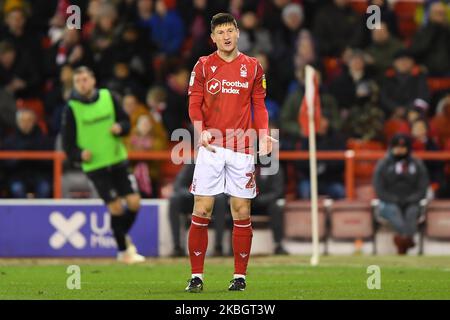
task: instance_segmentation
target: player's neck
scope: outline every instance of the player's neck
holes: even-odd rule
[[[230,52],[227,52],[219,50],[217,50],[217,53],[221,59],[222,58],[224,61],[228,62],[230,62],[232,61],[238,57],[239,53],[239,52],[237,48]]]

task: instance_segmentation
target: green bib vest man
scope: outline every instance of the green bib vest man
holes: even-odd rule
[[[118,102],[107,89],[96,90],[96,80],[92,71],[86,67],[79,67],[73,72],[74,90],[63,113],[62,133],[63,147],[71,163],[81,165],[81,170],[85,172],[94,185],[99,195],[105,203],[111,215],[111,226],[118,248],[117,260],[128,264],[141,262],[146,259],[137,253],[137,249],[132,243],[128,233],[134,223],[140,207],[140,196],[137,189],[134,176],[128,172],[128,157],[126,149],[120,137],[129,133],[130,129],[129,118]],[[125,198],[126,208],[122,205]]]

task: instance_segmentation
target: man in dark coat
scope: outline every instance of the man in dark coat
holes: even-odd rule
[[[420,203],[421,199],[425,198],[429,182],[427,170],[422,161],[411,156],[411,140],[409,136],[402,134],[397,134],[391,139],[390,148],[385,158],[378,161],[375,171],[373,183],[377,196],[380,200],[380,216],[388,220],[395,231],[394,242],[397,248],[399,254],[406,254],[408,249],[414,246],[413,237],[417,229],[417,222],[420,212]]]

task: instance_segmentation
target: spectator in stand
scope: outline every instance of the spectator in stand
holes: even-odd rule
[[[59,81],[55,81],[53,86],[50,90],[45,96],[45,102],[44,100],[46,118],[49,125],[50,133],[52,136],[56,136],[59,132],[61,128],[62,115],[64,107],[65,107],[68,101],[73,89],[73,69],[71,65],[67,64],[62,67],[59,77]]]
[[[349,50],[347,65],[342,74],[331,82],[329,89],[330,93],[337,99],[341,117],[343,124],[342,128],[345,134],[350,137],[366,140],[381,139],[382,130],[383,114],[378,105],[378,87],[375,81],[369,72],[366,65],[364,52],[358,49],[353,50]]]
[[[377,86],[367,69],[364,52],[360,50],[352,50],[348,60],[347,67],[341,75],[330,84],[330,93],[337,99],[340,109],[344,109],[348,110],[354,107],[361,108],[367,103],[376,101],[377,93]]]
[[[128,93],[123,97],[122,102],[124,110],[128,115],[130,119],[131,132],[135,131],[137,126],[138,119],[142,116],[149,116],[152,128],[151,129],[152,134],[159,140],[163,140],[167,142],[163,145],[166,145],[168,140],[167,133],[162,123],[156,120],[153,113],[147,108],[147,106],[141,103],[136,95],[132,93]],[[129,144],[130,135],[124,138],[125,145]]]
[[[254,56],[256,52],[258,52],[266,54],[270,54],[272,50],[272,45],[270,37],[270,32],[266,29],[260,26],[260,23],[257,15],[255,11],[249,10],[243,11],[240,21],[240,35],[238,40],[238,44],[241,52]]]
[[[303,18],[304,16],[302,7],[298,4],[292,3],[285,6],[282,11],[282,20],[283,24],[281,28],[273,32],[272,43],[273,41],[273,50],[271,56],[276,61],[283,61],[283,63],[277,65],[277,68],[281,83],[285,87],[287,87],[291,81],[295,79],[295,74],[294,57],[297,49],[295,45],[294,45],[298,39],[298,35],[302,27]]]
[[[5,160],[4,166],[8,174],[8,185],[10,195],[14,198],[27,198],[27,194],[32,192],[36,198],[51,198],[51,162],[35,160],[19,160],[13,159],[11,160]],[[4,150],[27,150],[25,151],[52,150],[53,143],[44,135],[37,124],[36,116],[32,110],[22,109],[17,112],[17,127],[12,135],[5,140],[3,147]]]
[[[396,53],[394,57],[394,70],[390,70],[386,75],[381,86],[380,100],[381,106],[385,113],[387,118],[391,117],[396,118],[405,119],[407,112],[415,106],[420,106],[424,109],[428,109],[429,93],[425,75],[421,72],[419,68],[415,67],[415,62],[411,52],[407,48]]]
[[[390,3],[389,5],[389,0],[368,0],[368,6],[376,5],[380,10],[381,15],[380,16],[381,24],[383,24],[389,34],[396,35],[398,34],[398,30],[397,25],[398,24],[397,17],[395,13],[392,9]],[[352,45],[362,49],[374,43],[373,35],[373,31],[378,29],[370,29],[367,27],[367,23],[373,14],[373,10],[365,13],[361,18],[358,29],[355,34]]]
[[[278,75],[276,68],[272,68],[269,58],[266,54],[262,53],[258,53],[254,56],[261,65],[265,73],[266,82],[269,84],[266,90],[266,97],[265,101],[267,110],[269,115],[269,119],[271,122],[278,123],[280,110],[285,94],[285,90],[282,86],[279,80]]]
[[[24,55],[29,54],[28,60],[33,64],[33,68],[40,74],[42,70],[42,60],[41,37],[37,32],[29,27],[27,22],[29,13],[28,7],[24,1],[6,1],[4,7],[4,25],[0,27],[0,40],[6,40],[13,44],[17,51],[18,52]]]
[[[150,113],[149,109],[139,101],[138,97],[134,93],[128,92],[123,96],[122,100],[122,104],[125,112],[126,112],[130,119],[130,124],[131,128],[130,131],[132,131],[136,126],[138,118],[142,115],[149,115]]]
[[[297,69],[296,74],[299,84],[297,88],[287,96],[283,104],[280,115],[280,127],[283,138],[281,141],[281,148],[291,150],[296,149],[302,137],[301,133],[302,131],[298,121],[299,110],[304,96],[305,87],[304,86],[304,69]],[[320,89],[320,93],[319,93],[322,109],[327,111],[329,115],[328,119],[332,127],[336,129],[340,128],[341,122],[337,102],[334,97],[324,92]],[[321,77],[319,77],[319,86],[320,82]]]
[[[114,60],[127,63],[131,74],[144,86],[148,86],[154,79],[154,70],[151,62],[155,53],[155,49],[147,37],[145,37],[136,25],[132,23],[129,23],[124,26],[123,32],[116,43],[116,47],[114,49]],[[145,97],[141,96],[138,98],[142,99]]]
[[[407,253],[407,250],[415,246],[413,237],[417,230],[417,222],[420,212],[420,202],[426,195],[429,183],[427,170],[422,161],[411,156],[411,140],[409,136],[401,134],[394,136],[390,143],[390,148],[385,158],[378,161],[374,175],[373,183],[377,197],[381,200],[379,207],[380,216],[389,221],[395,231],[394,242],[397,248],[398,254],[403,255]]]
[[[358,27],[360,19],[350,6],[350,0],[333,0],[332,3],[320,9],[315,18],[314,22],[313,33],[318,42],[320,54],[322,56],[330,56],[339,57],[347,47],[352,44],[355,31]]]
[[[200,56],[207,56],[215,50],[214,44],[210,37],[210,18],[217,12],[226,11],[218,6],[216,1],[198,0],[186,0],[184,1],[178,1],[177,4],[178,11],[182,17],[185,23],[185,28],[192,41],[191,49],[187,58],[187,65],[189,69],[192,69]]]
[[[157,123],[158,122],[164,126],[163,114],[164,115],[167,108],[167,92],[165,88],[161,86],[154,86],[149,89],[146,98],[146,103],[149,108],[150,112]]]
[[[68,0],[57,0],[57,7],[53,15],[49,21],[49,26],[47,35],[52,45],[61,40],[65,30],[66,26],[66,19],[68,18],[67,9],[70,4]]]
[[[300,70],[304,69],[307,65],[311,65],[316,69],[323,74],[324,70],[322,63],[317,51],[316,47],[315,42],[311,33],[307,30],[303,29],[298,34],[296,45],[296,51],[293,62],[296,70]],[[292,85],[290,85],[288,91],[289,93],[292,89]]]
[[[172,56],[178,54],[183,43],[185,32],[183,22],[175,9],[168,9],[165,0],[155,0],[155,14],[150,19],[149,23],[151,30],[151,38],[158,48],[158,52],[165,56]]]
[[[173,131],[179,128],[185,128],[190,125],[188,110],[188,101],[186,93],[188,88],[190,73],[188,69],[181,67],[170,73],[167,79],[166,87],[167,93],[167,106],[162,115],[164,126],[167,130],[169,135],[171,135]]]
[[[136,0],[136,9],[137,7],[136,22],[138,27],[142,32],[143,34],[147,36],[149,40],[151,39],[151,35],[152,33],[150,25],[150,21],[153,16],[154,12],[154,1],[152,0]]]
[[[45,73],[54,87],[61,72],[61,68],[66,65],[69,65],[73,68],[83,65],[92,65],[92,57],[89,49],[81,39],[79,30],[66,28],[61,39],[48,49],[47,48],[45,63]]]
[[[436,2],[431,5],[429,13],[429,21],[425,26],[416,33],[412,43],[411,49],[418,62],[426,66],[430,75],[437,76],[450,76],[450,27],[449,22],[447,19],[447,5],[441,2]]]
[[[447,152],[450,152],[450,94],[448,94],[440,100],[437,106],[436,115],[432,118],[430,127],[433,134],[440,148]],[[449,165],[447,162],[446,169],[446,175],[444,178],[445,180],[441,188],[437,191],[436,196],[439,198],[450,198],[450,184]]]
[[[283,28],[282,13],[283,9],[289,4],[291,3],[291,0],[263,0],[258,2],[258,12],[262,18],[262,25],[268,30],[272,32]]]
[[[429,127],[426,119],[422,118],[418,118],[410,122],[411,129],[412,145],[412,151],[429,151],[433,152],[441,150],[436,143],[431,137],[429,133]],[[429,160],[424,162],[427,169],[430,180],[431,186],[433,190],[437,190],[441,186],[444,181],[444,163],[441,161],[437,161]]]
[[[14,128],[15,124],[16,101],[13,94],[5,89],[0,87],[0,140],[1,140],[1,136],[6,134],[6,132]],[[1,146],[1,141],[0,142],[0,148]]]
[[[387,69],[391,67],[393,63],[395,54],[403,48],[403,44],[396,38],[391,34],[387,25],[384,21],[380,23],[380,28],[373,29],[371,32],[372,42],[365,51],[367,55],[368,60],[368,64],[374,69],[376,79],[380,82],[383,77]]]
[[[26,52],[19,51],[10,43],[3,40],[0,44],[0,90],[4,90],[12,94],[16,98],[29,98],[38,96],[38,85],[40,81],[39,73],[35,67],[32,60],[30,60]]]
[[[448,94],[440,100],[437,107],[436,114],[431,121],[432,130],[436,137],[436,139],[440,147],[445,150],[450,151],[450,94]]]
[[[172,255],[177,257],[186,255],[185,250],[181,245],[180,234],[180,215],[184,216],[191,213],[194,201],[194,197],[190,192],[190,188],[194,172],[195,166],[194,164],[185,164],[177,176],[174,185],[173,193],[170,198],[169,203],[169,215],[172,237],[174,246]],[[223,256],[223,251],[222,243],[223,237],[223,232],[225,228],[225,218],[229,211],[228,200],[228,196],[222,193],[216,196],[214,202],[214,214],[212,218],[213,220],[215,231],[215,243],[214,256]]]
[[[167,136],[159,134],[158,130],[155,130],[155,125],[154,121],[149,113],[138,116],[136,127],[132,130],[126,145],[128,151],[155,151],[167,149]],[[133,164],[133,172],[136,178],[140,192],[142,197],[147,198],[159,197],[160,164],[156,161],[139,161]]]
[[[243,15],[246,10],[255,10],[255,0],[249,0],[245,1],[241,0],[229,0],[228,3],[228,8],[224,11],[228,12],[234,16],[237,21],[241,19]]]
[[[102,0],[90,0],[86,11],[86,18],[82,20],[82,24],[81,33],[83,41],[84,41],[88,42],[96,25],[96,21],[99,15],[100,10],[101,6]]]
[[[144,97],[144,89],[141,84],[138,80],[130,70],[129,65],[124,61],[116,61],[113,66],[113,73],[111,77],[107,78],[101,82],[101,86],[107,88],[116,94],[118,94],[123,97],[126,92],[134,92],[140,97]]]
[[[113,73],[113,66],[116,59],[115,53],[120,36],[123,33],[124,25],[119,23],[117,9],[111,2],[102,2],[97,16],[95,22],[95,26],[89,40],[93,56],[96,72],[101,80],[110,77]]]
[[[317,165],[318,191],[320,195],[325,195],[333,199],[340,199],[345,197],[345,188],[343,182],[344,162],[341,160],[318,160]],[[318,151],[339,151],[346,150],[346,142],[344,137],[337,131],[330,126],[329,117],[325,109],[320,120],[320,125],[317,131],[316,146]],[[302,199],[310,199],[310,169],[308,160],[297,161],[297,170],[300,181],[297,187],[299,195]],[[309,150],[309,139],[303,135],[301,142],[300,150],[305,151]]]

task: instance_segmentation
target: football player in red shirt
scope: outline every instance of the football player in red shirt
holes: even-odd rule
[[[232,243],[235,263],[234,276],[228,290],[243,291],[246,286],[245,280],[252,239],[252,229],[250,215],[251,199],[256,196],[254,156],[252,147],[256,134],[259,136],[259,155],[268,155],[272,149],[272,143],[277,142],[268,134],[268,115],[264,101],[266,90],[265,76],[261,66],[257,60],[238,51],[237,44],[239,32],[235,18],[229,13],[220,13],[213,16],[211,23],[211,38],[217,47],[217,51],[208,56],[200,57],[191,74],[189,86],[189,116],[200,136],[200,144],[190,193],[194,194],[194,206],[188,240],[188,244],[192,275],[186,288],[187,292],[200,292],[203,288],[203,276],[204,262],[208,241],[207,229],[214,204],[214,195],[224,193],[230,195],[230,205],[233,221]]]

